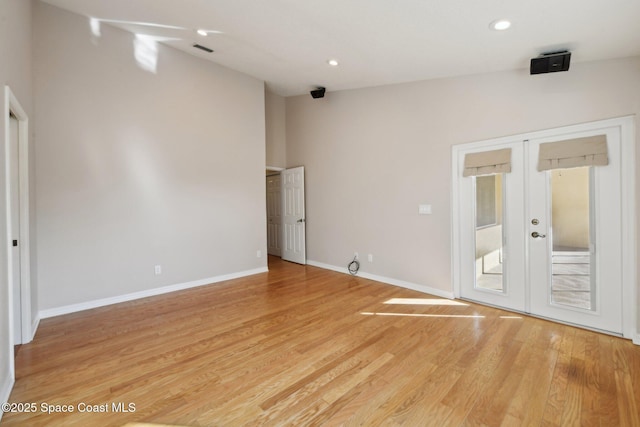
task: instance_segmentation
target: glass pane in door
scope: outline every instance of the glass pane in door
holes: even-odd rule
[[[500,292],[504,292],[503,233],[503,178],[502,174],[479,176],[475,178],[475,196],[476,201],[475,212],[475,263],[476,276],[475,288]]]
[[[590,248],[594,247],[592,240],[590,182],[590,167],[580,167],[569,169],[557,169],[550,172],[552,205],[551,214],[552,260],[551,303],[564,305],[589,310],[595,310],[592,252]]]

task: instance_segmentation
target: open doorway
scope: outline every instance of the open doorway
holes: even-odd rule
[[[282,208],[281,185],[281,179],[280,172],[283,168],[267,168],[266,173],[266,204],[267,226],[267,251],[269,256],[281,257],[282,253],[281,247],[282,241],[282,221],[281,214]]]

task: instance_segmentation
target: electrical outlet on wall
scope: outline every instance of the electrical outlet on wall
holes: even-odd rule
[[[262,253],[261,250],[257,250],[256,254],[257,258],[261,258],[262,257]]]
[[[373,256],[372,254],[368,254],[368,262],[372,263],[373,261]]]
[[[358,256],[358,252],[354,252],[354,257],[357,261],[359,254]]]
[[[155,265],[154,269],[155,273],[155,275],[161,275],[162,273],[162,266],[160,265]]]

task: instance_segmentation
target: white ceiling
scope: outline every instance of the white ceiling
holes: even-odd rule
[[[265,81],[270,90],[283,96],[304,94],[317,86],[326,86],[327,92],[443,77],[528,68],[530,59],[546,52],[568,49],[572,51],[571,63],[640,55],[640,0],[267,0],[43,0],[53,5],[127,29],[135,33],[167,38],[166,44]],[[490,22],[502,18],[512,20],[512,28],[502,32],[488,29]],[[193,48],[195,42],[216,50],[210,55]],[[222,32],[203,37],[194,32],[199,28]],[[338,67],[330,67],[326,61],[333,57],[341,63]]]

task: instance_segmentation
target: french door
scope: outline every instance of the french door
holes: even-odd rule
[[[461,297],[489,304],[523,312],[527,311],[526,299],[525,273],[527,269],[525,259],[527,238],[523,219],[525,215],[525,180],[524,167],[517,167],[517,160],[524,160],[524,143],[520,141],[512,141],[493,146],[479,148],[478,153],[504,151],[510,152],[511,172],[464,177],[459,179],[460,224],[459,228],[462,246],[460,251]],[[468,155],[474,154],[476,150],[472,149],[459,154],[462,160]]]
[[[570,141],[587,141],[591,138],[602,138],[606,140],[608,165],[571,168],[558,168],[546,171],[536,171],[541,144],[559,142],[557,137],[536,139],[527,142],[529,153],[526,166],[528,181],[528,217],[527,242],[529,265],[529,281],[531,285],[530,311],[534,314],[616,333],[622,333],[622,233],[621,166],[619,129],[612,128],[572,135]]]
[[[625,299],[633,294],[631,281],[634,259],[625,254],[625,248],[633,247],[628,238],[633,236],[629,229],[630,202],[625,200],[628,160],[625,164],[623,127],[616,121],[598,123],[461,146],[454,148],[454,282],[460,297],[509,309],[612,333],[623,334],[625,329]]]

